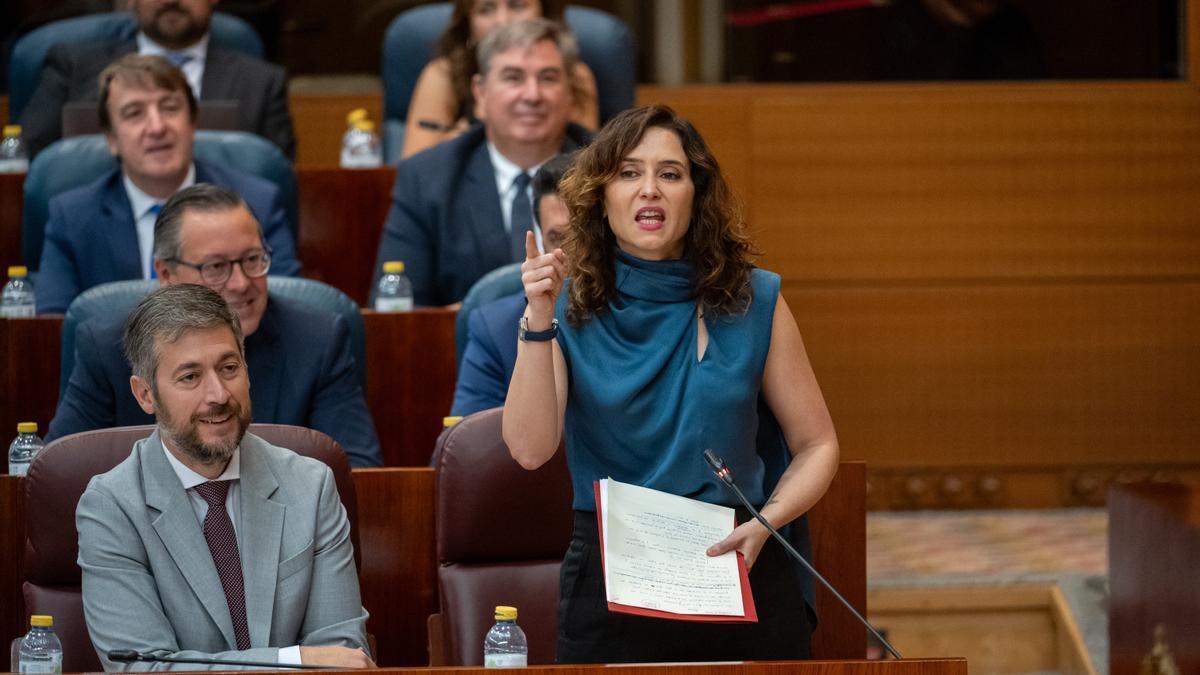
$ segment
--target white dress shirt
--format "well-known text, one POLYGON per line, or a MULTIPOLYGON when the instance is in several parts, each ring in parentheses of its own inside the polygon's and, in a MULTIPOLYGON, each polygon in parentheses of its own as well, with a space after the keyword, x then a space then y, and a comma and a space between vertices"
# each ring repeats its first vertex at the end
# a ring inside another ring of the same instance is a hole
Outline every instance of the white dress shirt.
MULTIPOLYGON (((488 141, 486 145, 494 172, 497 189, 501 202, 501 211, 504 225, 506 232, 511 233, 511 210, 517 191, 515 180, 522 169, 500 153, 492 143, 488 141)), ((537 204, 533 203, 532 181, 527 189, 527 196, 530 200, 534 217, 533 230, 539 251, 543 248, 540 229, 537 225, 537 204)), ((532 179, 545 161, 525 171, 532 179)))
MULTIPOLYGON (((161 206, 165 201, 148 195, 135 185, 127 175, 123 174, 122 178, 125 189, 131 205, 136 229, 141 263, 143 270, 143 279, 149 279, 152 268, 151 255, 153 250, 154 232, 154 226, 158 215, 150 210, 155 206, 161 206)), ((195 185, 195 167, 193 163, 177 191, 195 185)))
POLYGON ((197 101, 200 99, 203 74, 209 41, 209 34, 205 34, 198 42, 186 48, 178 50, 170 50, 155 42, 143 33, 139 32, 136 37, 138 53, 142 55, 161 56, 166 57, 170 54, 186 55, 192 58, 180 67, 197 101))

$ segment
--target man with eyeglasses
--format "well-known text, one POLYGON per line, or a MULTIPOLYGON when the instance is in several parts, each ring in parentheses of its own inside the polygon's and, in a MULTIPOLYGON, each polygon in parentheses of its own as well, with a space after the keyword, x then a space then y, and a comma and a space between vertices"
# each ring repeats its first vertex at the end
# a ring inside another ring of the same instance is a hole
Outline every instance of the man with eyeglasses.
MULTIPOLYGON (((238 315, 245 337, 246 358, 253 387, 251 395, 256 422, 292 424, 320 430, 340 442, 354 467, 381 466, 378 438, 356 375, 347 326, 342 318, 283 298, 269 299, 266 276, 272 265, 271 249, 264 242, 261 228, 244 201, 232 190, 208 184, 197 184, 173 195, 159 213, 154 232, 154 265, 160 286, 182 283, 202 284, 218 292, 238 315)), ((92 429, 154 423, 129 393, 130 369, 122 355, 121 334, 126 316, 102 317, 81 323, 76 330, 76 362, 47 434, 47 440, 92 429)))
POLYGON ((300 266, 278 188, 267 180, 193 157, 197 102, 182 72, 160 56, 128 54, 104 69, 100 76, 98 114, 110 153, 118 160, 117 167, 95 181, 52 197, 37 281, 38 313, 64 313, 77 295, 94 286, 113 281, 154 277, 151 250, 156 213, 173 193, 196 183, 213 183, 231 188, 243 197, 264 228, 275 257, 274 274, 299 275, 300 266))

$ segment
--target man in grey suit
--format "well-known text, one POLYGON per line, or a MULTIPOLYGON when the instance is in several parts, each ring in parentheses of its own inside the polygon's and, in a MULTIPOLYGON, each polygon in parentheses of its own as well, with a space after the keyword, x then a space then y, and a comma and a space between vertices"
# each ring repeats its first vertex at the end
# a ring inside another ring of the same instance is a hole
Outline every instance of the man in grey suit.
POLYGON ((480 72, 472 81, 477 112, 482 122, 455 138, 401 161, 396 173, 391 206, 381 237, 376 264, 376 279, 386 261, 404 261, 416 305, 441 306, 460 302, 476 280, 497 267, 524 260, 525 233, 533 226, 531 179, 540 166, 560 152, 572 151, 589 140, 587 131, 569 122, 571 81, 578 55, 573 37, 558 25, 542 18, 511 23, 490 33, 476 49, 480 72))
MULTIPOLYGON (((84 611, 91 640, 107 670, 119 667, 107 657, 111 649, 128 649, 160 657, 233 659, 346 667, 374 667, 366 652, 366 613, 361 604, 348 521, 330 469, 320 462, 271 445, 246 432, 252 415, 240 321, 218 293, 201 286, 183 283, 155 290, 137 308, 127 322, 123 344, 133 371, 129 384, 142 409, 156 416, 158 429, 135 445, 129 458, 107 473, 94 477, 80 500, 76 513, 84 611)), ((165 666, 138 662, 133 667, 165 666)))
POLYGON ((242 53, 210 44, 211 17, 218 0, 130 0, 129 4, 139 31, 126 39, 102 42, 59 44, 49 49, 38 85, 19 120, 32 157, 61 136, 63 104, 97 99, 97 77, 104 67, 121 56, 132 53, 163 56, 182 69, 197 100, 235 100, 238 104, 238 123, 241 130, 258 134, 277 144, 290 159, 295 156, 295 139, 288 104, 286 74, 282 68, 242 53))

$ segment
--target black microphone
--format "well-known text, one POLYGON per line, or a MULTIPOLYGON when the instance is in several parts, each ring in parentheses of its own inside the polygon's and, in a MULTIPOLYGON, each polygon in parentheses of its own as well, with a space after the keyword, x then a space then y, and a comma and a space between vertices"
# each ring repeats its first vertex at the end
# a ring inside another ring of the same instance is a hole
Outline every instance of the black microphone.
POLYGON ((159 662, 189 664, 220 665, 242 666, 269 669, 290 669, 335 670, 340 670, 343 668, 313 664, 289 664, 273 662, 264 662, 241 660, 205 658, 188 658, 165 656, 158 656, 152 653, 144 653, 129 649, 116 649, 107 651, 107 656, 110 661, 125 663, 130 662, 159 662))
POLYGON ((720 480, 732 489, 735 494, 752 515, 763 525, 794 559, 798 561, 842 603, 897 660, 902 658, 898 652, 809 562, 771 525, 747 499, 735 483, 730 471, 722 459, 717 456, 711 449, 706 449, 703 454, 705 460, 720 480))

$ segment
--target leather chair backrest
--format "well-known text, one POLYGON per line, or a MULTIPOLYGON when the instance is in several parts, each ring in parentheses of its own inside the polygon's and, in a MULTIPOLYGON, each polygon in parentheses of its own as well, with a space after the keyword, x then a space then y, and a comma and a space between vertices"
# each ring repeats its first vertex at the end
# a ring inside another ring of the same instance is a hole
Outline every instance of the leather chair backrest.
MULTIPOLYGON (((117 167, 116 160, 109 152, 103 136, 96 134, 62 139, 51 144, 35 157, 30 166, 24 185, 24 209, 22 223, 22 258, 30 269, 37 269, 40 263, 50 199, 59 193, 91 183, 117 167)), ((293 235, 297 235, 298 219, 298 195, 296 178, 291 163, 279 148, 264 138, 247 132, 231 131, 197 130, 195 136, 194 157, 264 178, 277 185, 293 235)))
MULTIPOLYGON (((436 56, 436 45, 451 16, 451 2, 436 2, 415 7, 399 14, 389 25, 384 34, 382 73, 384 84, 384 149, 386 162, 395 163, 399 160, 409 105, 418 78, 426 63, 436 56)), ((596 79, 601 124, 634 104, 636 53, 631 32, 623 21, 602 11, 586 7, 566 7, 564 19, 578 40, 581 59, 590 67, 596 79)))
MULTIPOLYGON (((100 671, 101 666, 90 641, 84 617, 80 587, 81 573, 77 563, 78 550, 75 523, 75 509, 91 477, 109 470, 129 456, 134 442, 148 436, 154 428, 148 425, 106 429, 76 434, 51 441, 36 457, 26 478, 26 545, 24 555, 24 600, 29 613, 54 615, 56 633, 64 645, 63 672, 100 671)), ((253 424, 249 431, 273 444, 325 462, 333 471, 341 500, 348 514, 357 564, 360 556, 357 522, 357 501, 349 463, 342 448, 333 439, 318 431, 286 425, 253 424)))
POLYGON ((550 462, 535 471, 527 471, 512 459, 501 436, 502 408, 472 414, 441 435, 434 457, 436 477, 435 520, 440 604, 447 665, 482 665, 483 637, 494 622, 493 611, 496 605, 513 605, 519 609, 518 623, 529 638, 529 664, 553 664, 556 640, 559 568, 572 534, 572 490, 564 454, 561 449, 550 462))
POLYGON ((468 341, 469 316, 472 311, 486 304, 523 290, 519 263, 512 263, 491 271, 474 283, 462 302, 455 320, 456 363, 460 363, 468 341))
MULTIPOLYGON (((40 79, 45 57, 51 47, 58 44, 130 40, 136 33, 136 26, 131 13, 122 11, 92 14, 48 23, 20 38, 14 45, 9 66, 9 115, 11 120, 17 120, 32 96, 40 79)), ((211 44, 243 52, 260 59, 265 55, 262 40, 250 25, 238 17, 220 12, 214 12, 211 24, 211 44)))
MULTIPOLYGON (((130 280, 99 285, 80 294, 69 306, 64 319, 61 336, 59 402, 65 393, 75 362, 75 341, 77 328, 81 323, 98 316, 127 316, 142 299, 158 285, 154 280, 130 280)), ((300 278, 268 276, 268 292, 278 297, 283 297, 342 316, 349 329, 351 348, 360 385, 365 389, 365 324, 357 304, 338 289, 318 281, 300 278)))

